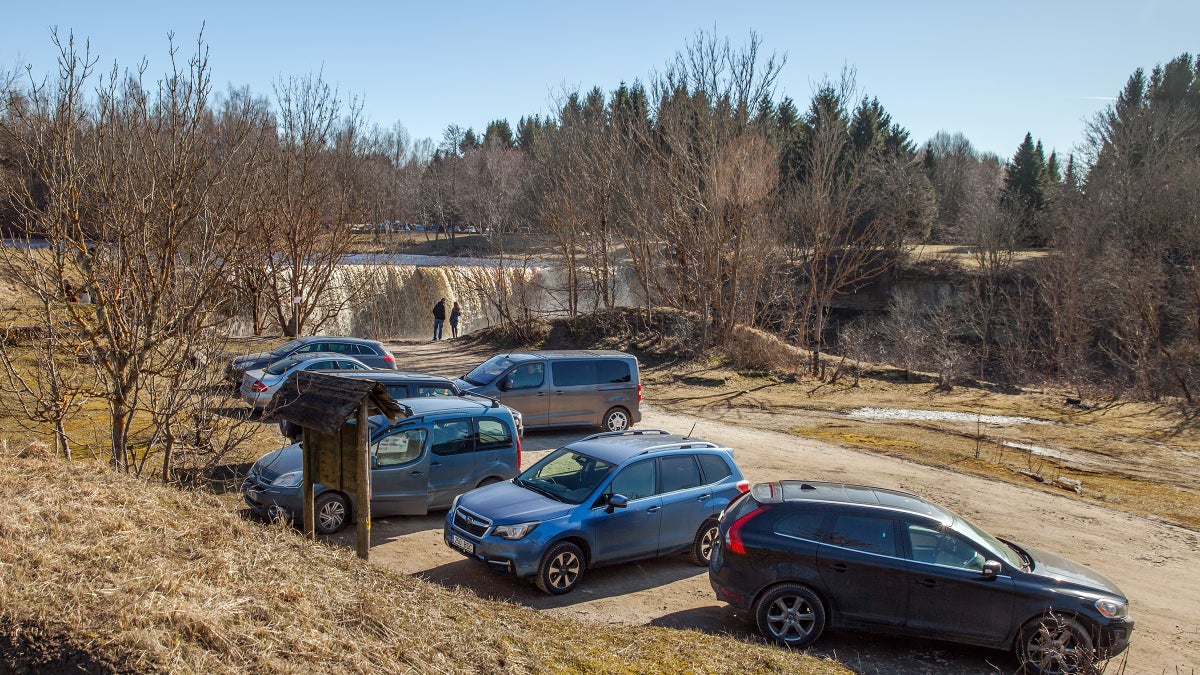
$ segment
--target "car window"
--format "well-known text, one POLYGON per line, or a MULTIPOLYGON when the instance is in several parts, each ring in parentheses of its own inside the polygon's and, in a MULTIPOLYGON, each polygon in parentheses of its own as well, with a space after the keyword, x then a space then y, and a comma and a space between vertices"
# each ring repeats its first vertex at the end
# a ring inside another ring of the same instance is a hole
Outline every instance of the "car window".
POLYGON ((698 465, 693 455, 676 455, 672 456, 665 456, 660 459, 661 481, 663 494, 696 487, 702 484, 698 465))
POLYGON ((718 456, 709 454, 701 454, 697 456, 703 471, 704 484, 712 484, 720 481, 732 475, 732 471, 724 460, 718 456))
POLYGON ((363 365, 355 361, 345 360, 337 360, 337 366, 339 370, 363 370, 365 369, 363 365))
POLYGON ((336 361, 330 360, 317 360, 308 363, 311 363, 302 369, 306 370, 321 370, 336 369, 336 361))
POLYGON ((985 557, 967 542, 949 532, 942 531, 928 526, 915 523, 906 523, 905 528, 914 561, 978 571, 982 571, 985 557))
POLYGON ((510 447, 512 443, 511 435, 507 426, 499 420, 491 418, 476 418, 476 424, 478 431, 476 447, 479 451, 510 447))
POLYGON ((832 544, 856 550, 896 557, 895 533, 893 519, 871 516, 839 515, 835 523, 830 540, 832 544))
POLYGON ((620 494, 632 501, 652 496, 656 493, 655 464, 655 460, 643 460, 628 466, 621 470, 609 485, 606 495, 620 494))
POLYGON ((820 542, 827 542, 829 533, 826 527, 827 513, 808 511, 793 511, 782 516, 776 521, 774 526, 775 532, 782 535, 820 542))
POLYGON ((406 464, 420 457, 426 436, 426 431, 422 429, 410 429, 385 437, 375 444, 374 452, 377 459, 378 466, 382 467, 406 464))
POLYGON ((408 389, 406 385, 384 385, 388 393, 392 398, 397 400, 407 398, 409 397, 408 389))
POLYGON ((544 363, 540 362, 537 363, 525 364, 514 369, 506 378, 510 383, 510 389, 528 389, 540 387, 544 381, 544 363))
POLYGON ((443 456, 467 453, 473 450, 471 421, 467 418, 457 420, 443 420, 434 423, 432 433, 432 443, 431 450, 433 454, 443 456))
POLYGON ((557 387, 566 386, 594 385, 596 381, 596 373, 595 360, 578 360, 574 361, 556 361, 551 364, 553 385, 557 387))
POLYGON ((299 359, 289 358, 277 362, 268 366, 265 370, 266 373, 272 375, 280 375, 287 371, 301 362, 299 359))
POLYGON ((623 359, 602 359, 596 364, 597 376, 596 381, 601 384, 628 383, 632 381, 630 363, 623 359))
POLYGON ((316 352, 329 351, 326 347, 325 343, 317 342, 313 342, 303 346, 296 350, 296 353, 312 353, 316 352))
POLYGON ((335 342, 326 343, 326 347, 325 351, 342 354, 352 353, 350 350, 350 346, 345 343, 335 342))
POLYGON ((438 385, 422 385, 417 388, 416 397, 446 397, 455 396, 454 390, 450 387, 438 385))

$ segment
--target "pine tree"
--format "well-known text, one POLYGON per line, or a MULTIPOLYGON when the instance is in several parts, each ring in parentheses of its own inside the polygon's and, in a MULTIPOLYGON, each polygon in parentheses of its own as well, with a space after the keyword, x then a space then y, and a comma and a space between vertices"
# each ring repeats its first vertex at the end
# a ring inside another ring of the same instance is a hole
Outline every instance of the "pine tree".
POLYGON ((1045 207, 1046 189, 1046 162, 1040 140, 1035 146, 1031 133, 1027 133, 1005 170, 1004 187, 1000 203, 1018 219, 1019 230, 1022 244, 1039 246, 1044 244, 1045 238, 1038 230, 1038 221, 1045 207))

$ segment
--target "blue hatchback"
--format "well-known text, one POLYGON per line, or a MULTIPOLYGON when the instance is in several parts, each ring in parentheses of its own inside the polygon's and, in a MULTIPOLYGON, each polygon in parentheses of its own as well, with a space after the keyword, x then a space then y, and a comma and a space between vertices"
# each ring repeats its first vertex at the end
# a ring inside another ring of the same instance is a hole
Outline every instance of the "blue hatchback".
POLYGON ((554 595, 569 592, 576 586, 587 568, 670 554, 690 549, 692 561, 706 566, 717 535, 718 515, 731 501, 749 488, 733 458, 733 450, 708 442, 653 429, 595 434, 557 449, 512 480, 474 490, 456 498, 446 518, 443 537, 449 546, 493 569, 524 578, 532 577, 539 588, 554 595))

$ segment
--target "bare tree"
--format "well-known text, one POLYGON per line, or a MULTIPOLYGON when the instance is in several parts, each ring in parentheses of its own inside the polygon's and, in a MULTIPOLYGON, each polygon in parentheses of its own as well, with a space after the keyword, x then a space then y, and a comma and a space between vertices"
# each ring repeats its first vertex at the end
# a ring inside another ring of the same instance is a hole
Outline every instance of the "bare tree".
POLYGON ((306 329, 316 329, 339 314, 349 301, 354 289, 338 286, 338 268, 351 249, 352 240, 348 235, 348 225, 357 221, 360 204, 355 203, 358 110, 351 101, 343 118, 343 104, 336 89, 316 74, 286 79, 276 84, 276 119, 278 143, 272 147, 260 185, 264 203, 259 229, 266 240, 260 268, 271 279, 265 290, 275 320, 286 335, 302 335, 306 329))
MULTIPOLYGON (((152 393, 179 380, 179 372, 196 367, 207 327, 219 315, 228 271, 243 254, 248 180, 243 168, 256 164, 246 125, 223 127, 208 110, 209 70, 202 40, 189 60, 180 64, 173 41, 170 51, 172 69, 150 90, 143 85, 145 66, 130 74, 114 70, 100 81, 93 106, 84 105, 85 84, 91 76, 91 62, 68 42, 60 44, 59 77, 53 86, 31 82, 22 109, 8 108, 3 134, 15 140, 36 180, 17 178, 12 196, 26 232, 45 241, 48 255, 31 254, 32 245, 4 249, 4 268, 23 279, 41 298, 65 298, 75 288, 88 303, 60 302, 52 310, 80 341, 73 351, 96 371, 109 412, 113 467, 139 472, 161 447, 159 433, 172 434, 160 424, 169 410, 154 408, 152 393)), ((169 474, 170 452, 161 455, 163 475, 169 474)))

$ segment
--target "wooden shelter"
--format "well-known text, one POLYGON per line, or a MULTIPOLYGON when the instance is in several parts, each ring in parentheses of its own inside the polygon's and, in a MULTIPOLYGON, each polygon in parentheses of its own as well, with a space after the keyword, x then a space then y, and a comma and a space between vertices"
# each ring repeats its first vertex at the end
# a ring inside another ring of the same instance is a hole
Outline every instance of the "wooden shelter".
POLYGON ((370 543, 370 493, 369 415, 373 412, 385 415, 392 421, 411 414, 411 410, 392 399, 383 384, 368 380, 298 370, 276 392, 268 409, 271 416, 294 423, 303 429, 303 518, 306 535, 315 537, 314 485, 318 483, 347 494, 357 495, 357 551, 360 558, 368 559, 370 543))

